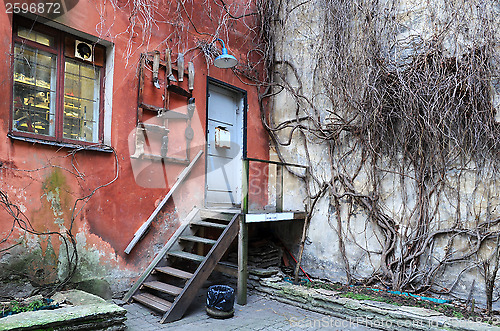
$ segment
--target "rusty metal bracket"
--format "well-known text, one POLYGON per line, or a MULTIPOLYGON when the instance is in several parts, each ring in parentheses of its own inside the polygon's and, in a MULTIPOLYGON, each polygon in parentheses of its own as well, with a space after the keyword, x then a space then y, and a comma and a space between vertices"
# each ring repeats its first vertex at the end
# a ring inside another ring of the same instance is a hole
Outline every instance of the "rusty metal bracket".
POLYGON ((167 48, 164 55, 164 60, 160 59, 161 53, 156 51, 141 54, 139 65, 139 81, 136 125, 138 129, 136 132, 136 149, 134 154, 130 157, 155 160, 165 162, 184 163, 189 162, 190 156, 190 145, 195 133, 191 127, 191 120, 195 111, 195 100, 192 96, 192 91, 194 84, 194 66, 191 61, 188 65, 188 87, 189 91, 178 85, 171 84, 171 82, 182 82, 185 73, 184 66, 184 55, 180 52, 177 57, 177 67, 172 66, 171 59, 171 50, 167 48), (186 126, 184 134, 186 141, 186 159, 173 158, 167 156, 169 139, 168 136, 169 131, 165 126, 167 120, 186 120, 186 126), (144 103, 144 89, 145 75, 144 68, 147 64, 152 64, 153 74, 152 82, 156 88, 160 88, 159 73, 160 69, 165 69, 165 86, 163 107, 158 107, 144 103), (163 134, 161 137, 161 147, 158 155, 145 153, 145 146, 149 144, 146 130, 154 132, 163 130, 163 134), (187 114, 169 110, 170 93, 174 93, 182 97, 187 97, 187 114), (143 123, 143 111, 151 111, 157 113, 157 117, 165 121, 163 127, 156 125, 143 123), (173 71, 177 71, 177 79, 173 76, 173 71))

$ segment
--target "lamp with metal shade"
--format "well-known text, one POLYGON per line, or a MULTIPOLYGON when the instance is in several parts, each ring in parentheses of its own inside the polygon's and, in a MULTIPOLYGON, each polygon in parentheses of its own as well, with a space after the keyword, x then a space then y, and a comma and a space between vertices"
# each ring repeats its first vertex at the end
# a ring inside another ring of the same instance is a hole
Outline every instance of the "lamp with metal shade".
POLYGON ((225 69, 235 67, 238 62, 236 58, 232 55, 228 54, 227 48, 226 48, 224 43, 223 40, 222 40, 218 38, 217 40, 221 42, 222 46, 222 54, 216 58, 215 57, 214 64, 216 67, 225 69))

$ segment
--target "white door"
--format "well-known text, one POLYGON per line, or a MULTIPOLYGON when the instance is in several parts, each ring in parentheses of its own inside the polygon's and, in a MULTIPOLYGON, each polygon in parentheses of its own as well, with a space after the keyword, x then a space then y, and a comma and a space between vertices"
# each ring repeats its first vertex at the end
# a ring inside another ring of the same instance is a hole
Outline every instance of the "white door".
POLYGON ((207 135, 206 178, 206 186, 205 203, 207 207, 241 207, 242 168, 243 138, 243 121, 244 101, 243 94, 235 91, 218 86, 213 84, 209 84, 208 94, 207 135))

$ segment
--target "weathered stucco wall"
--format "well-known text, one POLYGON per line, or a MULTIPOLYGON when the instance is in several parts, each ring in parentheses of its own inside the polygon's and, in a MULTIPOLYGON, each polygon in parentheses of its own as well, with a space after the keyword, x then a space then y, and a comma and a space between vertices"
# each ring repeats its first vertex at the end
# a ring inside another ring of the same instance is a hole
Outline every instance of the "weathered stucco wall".
MULTIPOLYGON (((6 13, 4 1, 0 6, 0 36, 4 50, 0 53, 0 156, 0 191, 5 194, 0 211, 0 274, 3 284, 25 275, 33 285, 48 284, 62 280, 67 274, 68 255, 74 254, 71 242, 65 243, 63 238, 68 239, 67 231, 71 231, 78 253, 77 273, 70 281, 75 282, 98 278, 107 280, 115 291, 126 289, 149 263, 179 226, 184 216, 195 206, 203 206, 205 162, 203 157, 194 168, 188 180, 181 186, 146 236, 128 256, 123 252, 138 228, 144 223, 185 166, 167 162, 164 170, 160 162, 144 161, 132 161, 137 108, 138 64, 141 53, 157 50, 163 53, 166 47, 171 48, 173 61, 179 52, 185 53, 186 73, 188 61, 193 61, 195 68, 195 79, 193 95, 196 99, 196 111, 192 121, 194 136, 191 146, 191 158, 205 148, 206 94, 207 76, 212 77, 247 91, 248 112, 247 117, 248 139, 248 154, 253 157, 268 158, 268 140, 260 121, 257 93, 244 76, 237 77, 238 72, 214 67, 211 59, 206 58, 199 45, 208 45, 216 38, 223 38, 230 53, 238 57, 240 73, 244 73, 258 61, 250 51, 257 41, 255 32, 248 27, 255 26, 255 16, 245 16, 255 5, 246 1, 235 1, 227 9, 212 3, 189 1, 181 3, 157 1, 147 1, 131 15, 134 2, 80 0, 73 9, 48 23, 64 30, 79 31, 102 40, 108 48, 113 65, 107 75, 111 75, 112 89, 108 83, 106 93, 112 93, 110 135, 111 145, 117 153, 85 151, 14 140, 8 137, 12 87, 11 53, 13 15, 6 13), (11 208, 17 215, 17 206, 22 214, 17 221, 5 208, 11 208)), ((170 134, 173 139, 171 146, 183 154, 186 144, 174 141, 184 137, 185 126, 172 125, 170 134)), ((147 81, 145 87, 161 98, 151 81, 147 81)), ((183 84, 187 90, 187 76, 183 84)))
MULTIPOLYGON (((445 1, 387 1, 374 5, 370 2, 333 1, 327 6, 328 1, 275 1, 271 33, 276 51, 274 61, 276 92, 269 109, 274 128, 288 120, 288 124, 275 132, 284 161, 310 165, 312 174, 307 183, 311 195, 318 193, 323 183, 329 185, 316 205, 310 224, 303 259, 303 268, 314 276, 343 282, 378 281, 383 273, 384 246, 387 242, 386 233, 373 217, 372 205, 388 220, 395 237, 394 261, 406 255, 414 244, 428 239, 414 264, 410 263, 385 284, 400 284, 399 280, 412 273, 416 277, 401 289, 412 290, 433 277, 432 290, 452 293, 466 299, 471 290, 478 303, 485 303, 485 276, 484 261, 494 262, 498 242, 496 221, 500 215, 498 193, 497 159, 485 158, 476 159, 456 157, 453 150, 449 150, 447 168, 427 176, 440 176, 439 181, 418 181, 419 170, 406 161, 404 153, 394 147, 392 153, 379 151, 375 158, 369 156, 371 138, 364 135, 360 118, 351 109, 366 109, 366 96, 377 86, 371 85, 376 61, 395 71, 429 48, 433 41, 439 44, 444 58, 461 59, 472 50, 491 47, 490 95, 496 107, 498 96, 495 86, 497 79, 497 49, 489 43, 497 39, 498 7, 494 2, 458 2, 451 4, 445 1), (494 220, 482 236, 489 237, 474 249, 477 242, 467 234, 494 220), (426 189, 426 210, 420 209, 419 192, 426 189), (379 57, 368 57, 367 48, 377 49, 379 57), (325 52, 330 52, 331 58, 325 58, 325 52)), ((299 205, 305 196, 301 179, 288 177, 289 196, 299 205)), ((298 250, 300 226, 292 229, 288 226, 278 229, 278 233, 298 250)), ((374 117, 381 116, 379 108, 365 110, 374 117)), ((422 80, 431 79, 422 74, 422 80)))

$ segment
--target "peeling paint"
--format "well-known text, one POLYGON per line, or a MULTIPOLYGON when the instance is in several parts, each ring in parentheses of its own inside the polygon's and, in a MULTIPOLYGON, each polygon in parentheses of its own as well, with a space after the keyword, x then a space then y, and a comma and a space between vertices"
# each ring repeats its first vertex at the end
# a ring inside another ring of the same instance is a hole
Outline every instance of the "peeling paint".
MULTIPOLYGON (((119 161, 120 177, 110 186, 99 189, 86 204, 81 202, 78 217, 70 224, 72 209, 76 200, 113 178, 115 161, 113 153, 79 152, 75 156, 67 154, 73 150, 13 140, 7 137, 8 121, 0 121, 0 133, 6 143, 0 145, 0 159, 3 165, 11 165, 16 171, 0 168, 0 185, 27 216, 35 230, 41 232, 54 231, 65 233, 70 227, 75 237, 80 264, 74 280, 81 280, 100 277, 113 281, 119 287, 126 287, 139 275, 178 227, 183 217, 190 211, 194 204, 201 205, 204 191, 204 162, 200 162, 190 175, 202 179, 198 181, 186 181, 179 189, 179 200, 185 201, 182 206, 174 206, 170 203, 152 227, 149 234, 139 244, 129 257, 122 252, 135 232, 149 216, 154 209, 154 201, 165 195, 165 189, 145 189, 138 186, 134 179, 129 159, 130 154, 126 143, 127 133, 136 128, 136 120, 130 116, 137 113, 137 103, 133 100, 138 83, 136 75, 137 64, 141 53, 151 51, 152 47, 141 45, 126 58, 129 45, 126 38, 115 38, 127 30, 130 14, 125 7, 118 11, 109 3, 104 3, 101 13, 95 12, 95 3, 80 2, 78 11, 65 14, 65 26, 96 37, 110 45, 110 56, 114 62, 112 68, 106 68, 106 81, 114 82, 112 90, 113 95, 112 112, 105 115, 112 119, 110 139, 119 161), (105 30, 106 36, 100 34, 105 30)), ((258 94, 230 71, 209 68, 203 57, 192 56, 196 70, 194 96, 196 102, 201 134, 194 138, 205 142, 206 76, 211 77, 248 91, 248 134, 252 144, 249 148, 249 155, 258 158, 267 159, 268 138, 260 121, 258 94)), ((66 276, 68 252, 60 237, 54 235, 50 240, 31 234, 25 234, 16 229, 8 243, 22 242, 17 252, 26 256, 33 253, 39 264, 57 265, 57 276, 60 280, 66 276)), ((0 90, 0 102, 6 107, 0 107, 1 119, 9 119, 11 109, 10 104, 12 89, 11 56, 8 52, 0 54, 0 81, 11 87, 0 90)), ((233 41, 254 31, 236 22, 227 36, 232 42, 232 50, 245 55, 252 49, 253 44, 233 41)), ((12 16, 0 11, 0 30, 10 45, 12 40, 12 16)), ((166 25, 164 30, 151 36, 150 46, 164 44, 166 37, 177 28, 166 25)), ((205 22, 203 4, 193 2, 194 22, 205 22)), ((0 229, 10 229, 13 221, 0 211, 0 229)), ((197 40, 186 32, 183 45, 190 47, 196 46, 197 40)), ((184 127, 178 132, 172 128, 171 134, 183 139, 184 127)), ((168 164, 180 172, 183 167, 175 164, 168 164)), ((167 47, 178 47, 176 41, 167 47)), ((177 53, 184 50, 172 49, 177 53)))
POLYGON ((54 169, 52 173, 47 178, 44 182, 42 188, 45 193, 42 197, 44 197, 49 203, 55 217, 54 221, 58 224, 63 225, 65 220, 60 216, 63 216, 63 208, 61 202, 61 193, 60 195, 61 188, 65 188, 67 187, 65 178, 59 169, 54 169))

